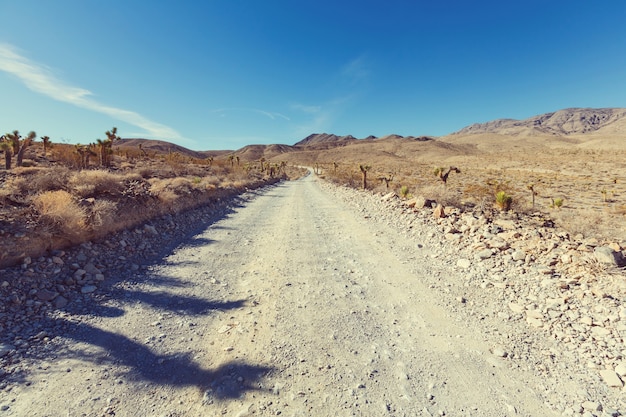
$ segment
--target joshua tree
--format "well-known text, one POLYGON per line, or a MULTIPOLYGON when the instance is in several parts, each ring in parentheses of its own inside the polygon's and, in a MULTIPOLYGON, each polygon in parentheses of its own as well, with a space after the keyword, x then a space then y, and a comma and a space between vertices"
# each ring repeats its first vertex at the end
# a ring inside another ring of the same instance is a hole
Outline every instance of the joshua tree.
POLYGON ((5 155, 5 169, 9 170, 11 169, 12 147, 10 143, 6 138, 7 137, 3 135, 0 139, 0 151, 3 151, 5 155))
POLYGON ((527 184, 527 189, 531 191, 532 199, 532 208, 534 211, 535 205, 535 198, 538 193, 536 192, 534 188, 535 184, 529 184, 528 186, 527 184))
POLYGON ((49 137, 47 136, 42 136, 41 138, 43 145, 44 158, 46 155, 47 157, 47 150, 51 148, 52 146, 52 144, 49 137))
POLYGON ((84 169, 89 167, 89 161, 91 157, 98 154, 94 151, 94 144, 87 145, 75 144, 75 152, 78 156, 78 164, 80 169, 84 169))
POLYGON ((359 168, 362 174, 362 187, 364 190, 367 189, 367 173, 371 168, 371 166, 367 165, 359 165, 359 168))
POLYGON ((447 171, 442 167, 438 167, 434 170, 434 174, 440 178, 440 179, 444 184, 444 186, 447 186, 447 182, 449 174, 452 172, 461 173, 461 171, 456 167, 450 166, 448 170, 447 171))
POLYGON ((231 154, 232 155, 229 155, 228 159, 230 163, 231 167, 232 168, 234 164, 234 162, 235 156, 231 154))
POLYGON ((117 128, 113 126, 112 130, 105 132, 107 139, 103 140, 97 139, 99 162, 101 166, 106 167, 110 166, 111 158, 113 151, 112 147, 114 142, 121 139, 117 134, 117 128))
MULTIPOLYGON (((23 140, 17 129, 12 132, 5 135, 5 141, 7 141, 11 148, 10 151, 11 155, 16 155, 16 166, 22 166, 24 155, 25 149, 31 146, 36 136, 36 132, 31 131, 23 140)), ((8 156, 5 150, 5 158, 9 157, 8 156)))
POLYGON ((387 189, 389 188, 389 184, 393 181, 394 175, 394 173, 390 173, 388 177, 382 176, 377 179, 385 183, 387 189))
POLYGON ((144 144, 140 143, 138 144, 138 148, 142 156, 147 159, 148 157, 147 152, 143 149, 143 145, 144 144))

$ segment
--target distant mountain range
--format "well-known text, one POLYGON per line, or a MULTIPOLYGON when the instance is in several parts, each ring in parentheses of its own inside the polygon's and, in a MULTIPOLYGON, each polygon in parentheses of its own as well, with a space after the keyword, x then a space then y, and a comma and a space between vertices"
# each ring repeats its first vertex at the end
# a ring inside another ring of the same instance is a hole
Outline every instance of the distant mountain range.
POLYGON ((587 134, 597 132, 609 134, 626 133, 626 108, 602 108, 598 109, 586 108, 569 108, 550 113, 541 114, 524 120, 506 119, 499 119, 484 123, 476 123, 461 129, 451 135, 465 135, 489 133, 515 136, 552 135, 565 136, 587 134))
POLYGON ((140 144, 144 150, 160 153, 176 152, 195 158, 235 154, 245 160, 267 159, 289 153, 334 151, 354 145, 363 146, 373 150, 375 147, 384 148, 420 142, 431 142, 440 147, 451 141, 457 143, 490 143, 484 135, 496 135, 512 137, 534 137, 538 140, 551 136, 556 138, 577 137, 575 144, 584 141, 595 143, 601 140, 603 147, 626 147, 626 108, 571 108, 538 115, 524 120, 500 119, 484 123, 475 123, 441 138, 436 138, 425 136, 402 136, 393 134, 381 137, 371 135, 362 139, 358 139, 351 135, 342 136, 326 133, 314 133, 292 145, 279 144, 263 145, 249 145, 237 150, 203 151, 193 151, 178 145, 163 141, 140 139, 123 139, 114 146, 121 148, 138 148, 140 144))

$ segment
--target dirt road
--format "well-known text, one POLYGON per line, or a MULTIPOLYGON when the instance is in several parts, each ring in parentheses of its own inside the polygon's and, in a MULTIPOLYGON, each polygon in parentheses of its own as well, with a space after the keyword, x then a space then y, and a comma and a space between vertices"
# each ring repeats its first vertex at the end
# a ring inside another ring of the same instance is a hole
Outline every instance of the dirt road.
POLYGON ((249 415, 320 416, 549 416, 537 379, 530 371, 502 366, 490 340, 460 314, 449 308, 426 282, 435 277, 458 278, 426 241, 419 242, 402 237, 333 197, 311 175, 298 181, 285 183, 248 197, 231 215, 215 223, 172 253, 165 261, 131 282, 117 283, 96 314, 75 321, 60 350, 48 353, 32 370, 28 381, 3 395, 10 405, 0 416, 245 416, 249 415))

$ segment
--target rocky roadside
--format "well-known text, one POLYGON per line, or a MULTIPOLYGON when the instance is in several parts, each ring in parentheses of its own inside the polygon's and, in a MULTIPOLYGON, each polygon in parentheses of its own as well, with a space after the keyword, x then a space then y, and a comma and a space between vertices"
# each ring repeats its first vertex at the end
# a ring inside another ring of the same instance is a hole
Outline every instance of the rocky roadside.
MULTIPOLYGON (((465 277, 462 282, 452 281, 443 268, 438 278, 429 282, 430 287, 440 290, 442 302, 452 311, 468 318, 466 322, 498 342, 491 349, 497 366, 522 367, 530 370, 546 381, 536 389, 549 393, 545 405, 565 415, 602 416, 626 416, 626 347, 623 340, 626 335, 626 273, 623 267, 626 242, 601 242, 596 239, 570 235, 559 229, 543 214, 519 216, 514 213, 495 214, 490 217, 475 213, 462 213, 456 209, 433 208, 422 198, 402 200, 393 193, 376 195, 342 187, 328 186, 329 191, 353 206, 364 216, 414 240, 429 245, 434 253, 433 263, 451 266, 465 277), (549 381, 576 381, 582 388, 574 392, 557 392, 549 381)), ((399 247, 397 251, 411 253, 411 248, 399 247)), ((410 267, 410 257, 405 264, 410 267)))
MULTIPOLYGON (((90 316, 109 296, 110 292, 140 271, 159 261, 184 240, 202 231, 208 225, 232 212, 231 208, 243 199, 252 198, 257 191, 249 191, 244 194, 218 199, 214 204, 178 214, 167 215, 136 228, 118 233, 98 242, 87 242, 67 250, 56 250, 37 259, 26 257, 20 265, 0 270, 0 391, 10 391, 15 384, 25 382, 25 376, 29 368, 36 365, 38 357, 42 357, 44 352, 55 352, 66 328, 81 320, 81 316, 90 316)), ((0 404, 3 410, 7 405, 0 404)))

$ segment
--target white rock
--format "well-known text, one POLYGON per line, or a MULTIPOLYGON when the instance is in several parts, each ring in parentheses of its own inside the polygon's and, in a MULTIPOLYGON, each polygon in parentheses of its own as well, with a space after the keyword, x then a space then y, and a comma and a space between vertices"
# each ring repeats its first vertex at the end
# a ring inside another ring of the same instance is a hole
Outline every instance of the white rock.
POLYGON ((468 269, 471 265, 471 261, 467 259, 458 259, 457 262, 457 266, 460 268, 464 269, 468 269))
POLYGON ((622 388, 624 384, 616 372, 612 370, 601 370, 600 373, 601 376, 604 381, 609 387, 613 387, 622 388))
POLYGON ((512 255, 512 259, 515 261, 524 261, 526 257, 526 253, 524 251, 520 250, 515 250, 512 255))
POLYGON ((615 372, 620 376, 626 376, 626 362, 620 362, 615 368, 615 372))

